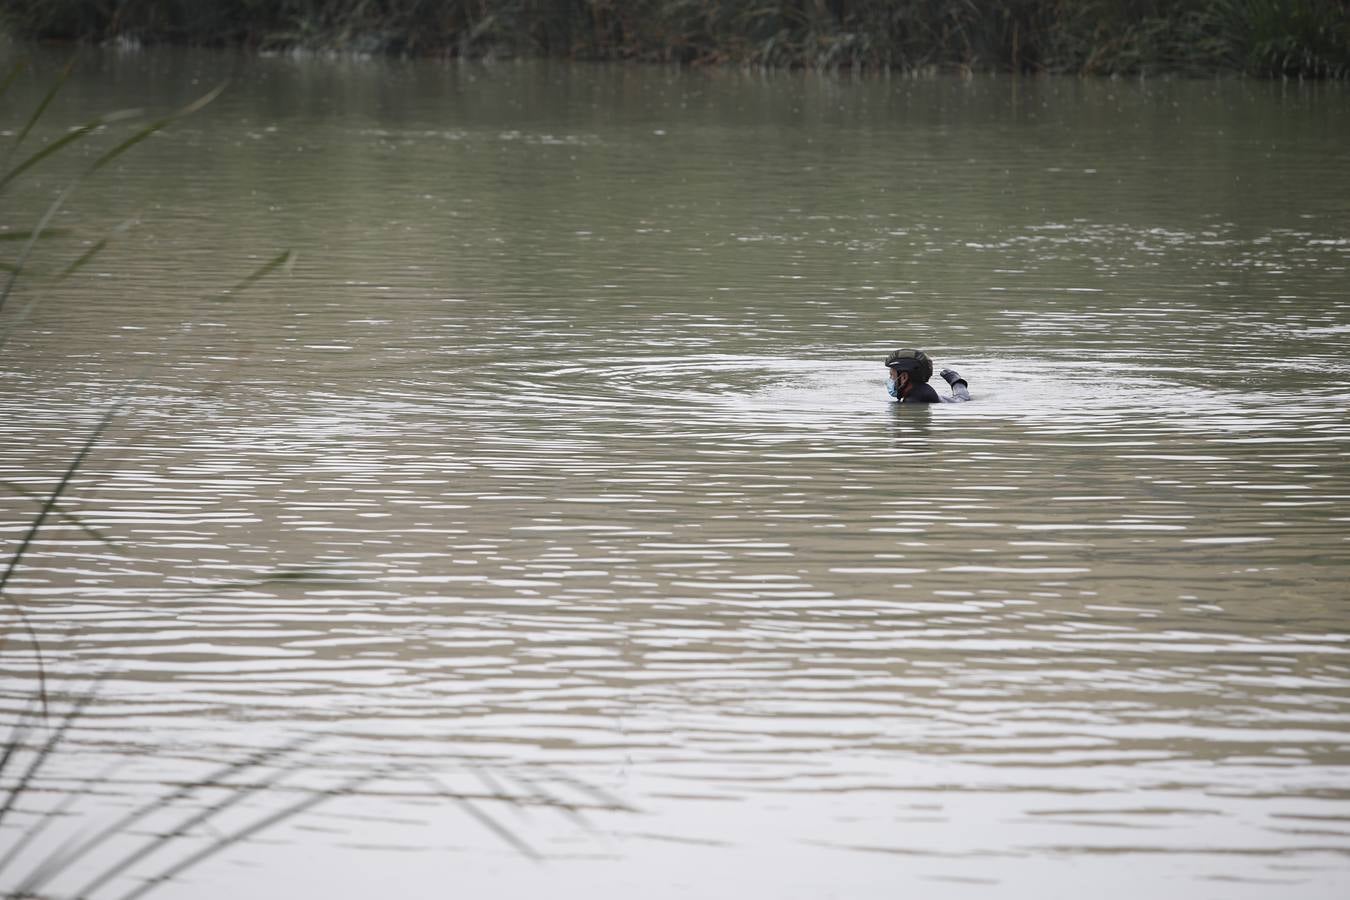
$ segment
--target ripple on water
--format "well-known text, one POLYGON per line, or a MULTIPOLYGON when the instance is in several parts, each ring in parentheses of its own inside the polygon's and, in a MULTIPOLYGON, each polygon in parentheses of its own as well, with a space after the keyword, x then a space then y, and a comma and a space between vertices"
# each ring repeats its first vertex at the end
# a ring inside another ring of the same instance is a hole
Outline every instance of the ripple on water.
MULTIPOLYGON (((226 141, 206 125, 156 142, 153 170, 118 173, 129 188, 162 197, 135 268, 108 256, 93 286, 76 278, 7 338, 0 405, 0 534, 12 548, 105 411, 136 384, 5 589, 41 640, 54 699, 103 677, 43 788, 83 787, 106 760, 124 760, 89 801, 112 812, 302 733, 279 793, 331 788, 355 769, 388 773, 269 842, 250 842, 245 861, 275 873, 302 848, 317 892, 369 896, 368 870, 434 885, 490 859, 493 889, 521 896, 585 882, 602 895, 707 895, 691 871, 731 885, 752 876, 776 896, 868 895, 907 879, 941 896, 967 895, 969 884, 1067 896, 1070 869, 1110 895, 1147 889, 1317 896, 1346 873, 1345 767, 1347 439, 1343 228, 1326 209, 1328 148, 1306 188, 1294 168, 1272 180, 1264 141, 1228 141, 1221 161, 1191 131, 1173 170, 1133 133, 1113 132, 1125 154, 1051 126, 1068 90, 1051 82, 822 85, 621 74, 596 89, 641 97, 641 120, 597 118, 577 73, 539 82, 554 118, 535 127, 485 100, 525 71, 420 70, 379 68, 390 85, 426 77, 439 90, 418 113, 390 93, 360 120, 233 107, 226 141), (918 409, 888 403, 880 360, 900 344, 919 344, 970 379, 973 402, 918 409), (273 213, 313 265, 228 296, 236 260, 269 243, 273 213), (1005 128, 1010 88, 1025 128, 1009 141, 972 140, 961 111, 981 102, 1005 128), (178 178, 205 143, 245 154, 233 163, 178 178), (755 130, 779 90, 793 91, 791 127, 755 130), (731 90, 736 130, 709 124, 731 90), (1245 212, 1230 188, 1241 173, 1256 199, 1245 212), (551 860, 536 873, 514 863, 532 848, 551 860), (808 113, 818 105, 838 119, 824 132, 808 113), (650 121, 692 107, 692 125, 650 121)), ((4 715, 20 716, 37 666, 13 607, 5 611, 4 715)), ((1112 84, 1116 102, 1138 112, 1198 86, 1112 84)), ((193 892, 257 892, 224 871, 193 883, 193 892)))

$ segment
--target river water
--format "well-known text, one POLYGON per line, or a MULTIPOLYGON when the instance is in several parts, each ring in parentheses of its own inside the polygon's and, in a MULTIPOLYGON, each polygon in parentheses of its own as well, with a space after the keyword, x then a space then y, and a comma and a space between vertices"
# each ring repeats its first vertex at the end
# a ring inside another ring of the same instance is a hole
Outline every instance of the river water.
MULTIPOLYGON (((139 106, 149 121, 229 81, 223 95, 116 158, 69 196, 0 314, 0 532, 11 555, 49 492, 109 411, 115 411, 5 589, 40 639, 54 718, 97 679, 96 693, 0 827, 0 848, 31 838, 0 878, 9 890, 48 852, 176 789, 186 793, 59 870, 44 891, 63 897, 196 813, 213 812, 88 895, 118 897, 204 847, 217 851, 156 888, 163 897, 774 897, 1343 897, 1350 888, 1350 356, 1350 90, 1301 83, 885 78, 506 63, 491 66, 164 52, 87 54, 14 160, 98 114, 139 106), (969 378, 973 402, 912 409, 888 402, 882 358, 913 345, 969 378), (106 235, 110 244, 64 282, 59 270, 106 235), (293 259, 254 283, 239 283, 286 249, 293 259)), ((29 228, 61 187, 137 126, 118 122, 6 187, 4 226, 29 228)), ((11 605, 0 682, 8 733, 36 694, 36 659, 11 605)), ((10 142, 65 60, 42 54, 2 100, 10 142)))

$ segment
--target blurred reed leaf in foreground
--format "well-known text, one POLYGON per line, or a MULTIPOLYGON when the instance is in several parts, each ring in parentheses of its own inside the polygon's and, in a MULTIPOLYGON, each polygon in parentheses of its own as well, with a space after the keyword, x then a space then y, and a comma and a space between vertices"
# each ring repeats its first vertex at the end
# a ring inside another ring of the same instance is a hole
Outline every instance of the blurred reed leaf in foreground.
MULTIPOLYGON (((491 773, 481 762, 470 769, 487 787, 482 790, 455 790, 439 773, 400 765, 344 766, 357 772, 330 776, 326 787, 298 784, 292 776, 305 771, 313 782, 312 759, 320 735, 307 735, 277 746, 225 752, 236 757, 200 779, 156 784, 149 798, 123 814, 97 813, 84 807, 120 788, 113 777, 120 768, 145 761, 143 752, 129 748, 109 752, 102 740, 91 747, 72 739, 101 696, 97 686, 69 695, 51 693, 40 639, 20 604, 9 592, 12 579, 49 522, 62 519, 105 547, 126 550, 62 504, 73 482, 118 419, 131 413, 131 399, 139 379, 134 376, 105 408, 49 488, 37 491, 28 482, 0 481, 0 487, 36 507, 0 569, 0 601, 22 627, 36 665, 36 685, 16 713, 0 712, 0 776, 0 896, 12 900, 63 898, 135 900, 174 883, 174 879, 243 842, 330 801, 360 796, 376 781, 401 779, 418 785, 415 796, 441 797, 526 859, 541 860, 544 855, 487 808, 552 808, 584 827, 592 810, 633 812, 626 804, 572 777, 491 773), (98 772, 77 780, 48 772, 64 759, 92 752, 113 759, 98 772), (566 800, 564 789, 587 799, 566 800)), ((71 194, 115 159, 180 118, 199 111, 221 93, 219 87, 178 110, 137 126, 70 178, 33 224, 0 223, 0 251, 16 245, 20 251, 0 262, 4 276, 0 313, 37 247, 61 249, 77 232, 50 224, 71 194)), ((144 118, 138 110, 94 117, 33 150, 41 120, 49 115, 66 77, 64 73, 42 96, 3 155, 0 194, 63 153, 118 123, 144 118)), ((36 303, 105 249, 126 222, 70 259, 52 278, 41 280, 24 310, 0 320, 0 347, 36 303)), ((342 576, 319 569, 264 569, 247 581, 193 587, 222 591, 273 582, 331 581, 342 576)), ((230 298, 295 263, 288 249, 269 258, 224 291, 196 300, 230 298)), ((5 98, 25 69, 19 64, 0 80, 0 101, 5 98)), ((0 655, 14 652, 0 631, 0 655)))
POLYGON ((518 830, 487 810, 499 806, 519 812, 535 809, 553 810, 588 831, 592 812, 632 813, 636 810, 603 790, 572 777, 537 767, 533 774, 497 770, 478 762, 466 768, 482 787, 470 790, 450 784, 444 773, 411 764, 356 766, 357 772, 321 774, 314 785, 323 734, 305 734, 275 745, 226 751, 236 757, 199 778, 162 784, 124 813, 102 812, 99 820, 81 806, 122 790, 114 775, 129 764, 146 762, 142 754, 115 754, 111 764, 72 785, 69 776, 43 777, 99 696, 97 686, 53 700, 63 710, 52 720, 30 703, 0 740, 0 834, 13 839, 0 845, 0 896, 10 900, 49 898, 133 900, 171 884, 175 878, 232 848, 330 801, 366 797, 378 781, 386 792, 400 785, 411 796, 440 798, 524 859, 539 863, 546 856, 518 830))

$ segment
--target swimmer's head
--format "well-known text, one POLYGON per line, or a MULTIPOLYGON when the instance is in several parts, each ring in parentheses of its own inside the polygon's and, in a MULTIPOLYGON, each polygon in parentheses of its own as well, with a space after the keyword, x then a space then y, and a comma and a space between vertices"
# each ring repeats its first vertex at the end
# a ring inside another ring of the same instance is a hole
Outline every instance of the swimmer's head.
POLYGON ((910 381, 916 383, 925 383, 929 381, 933 373, 932 360, 920 349, 899 349, 889 354, 885 361, 885 365, 895 373, 896 381, 901 373, 907 374, 910 381))

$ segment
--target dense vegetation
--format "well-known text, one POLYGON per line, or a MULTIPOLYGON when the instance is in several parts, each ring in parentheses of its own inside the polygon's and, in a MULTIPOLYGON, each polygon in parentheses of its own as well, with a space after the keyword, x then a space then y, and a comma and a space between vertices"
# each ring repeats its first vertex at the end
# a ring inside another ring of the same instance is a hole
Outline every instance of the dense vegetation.
POLYGON ((1350 0, 845 0, 339 0, 0 0, 6 27, 18 37, 48 40, 160 42, 488 57, 535 56, 591 60, 634 60, 857 69, 941 69, 1100 74, 1243 72, 1271 77, 1350 77, 1350 0))

